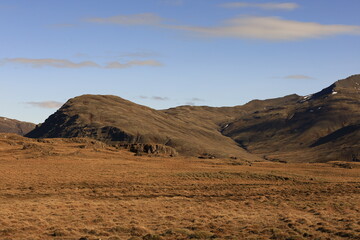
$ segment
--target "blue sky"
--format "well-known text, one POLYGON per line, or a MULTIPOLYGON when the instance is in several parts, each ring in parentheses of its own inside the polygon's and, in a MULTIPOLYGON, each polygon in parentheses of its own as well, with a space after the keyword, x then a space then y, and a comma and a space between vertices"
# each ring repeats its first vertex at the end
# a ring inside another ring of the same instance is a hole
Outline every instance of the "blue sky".
POLYGON ((253 99, 262 99, 278 97, 294 93, 305 95, 321 90, 337 80, 359 73, 360 54, 360 19, 358 15, 360 0, 345 0, 243 1, 207 0, 101 0, 0 0, 0 116, 38 123, 42 122, 69 98, 84 94, 107 94, 116 95, 143 105, 161 109, 188 104, 196 105, 227 106, 241 105, 253 99))

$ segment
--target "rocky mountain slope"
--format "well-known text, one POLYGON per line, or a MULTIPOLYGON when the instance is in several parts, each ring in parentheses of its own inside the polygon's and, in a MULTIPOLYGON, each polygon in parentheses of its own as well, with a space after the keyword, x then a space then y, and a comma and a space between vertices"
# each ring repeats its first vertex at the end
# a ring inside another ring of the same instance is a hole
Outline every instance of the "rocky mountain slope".
POLYGON ((238 156, 249 159, 255 158, 243 149, 238 147, 236 143, 230 138, 223 135, 217 129, 215 124, 208 126, 200 122, 191 123, 180 119, 165 112, 156 110, 136 104, 115 96, 85 95, 71 99, 59 109, 56 113, 52 115, 41 125, 27 135, 28 137, 37 138, 52 138, 59 137, 63 138, 74 137, 91 137, 110 144, 127 145, 138 145, 141 150, 143 144, 157 144, 160 151, 166 147, 185 155, 224 156, 238 156))
MULTIPOLYGON (((358 157, 360 153, 360 74, 337 82, 317 93, 307 96, 299 98, 296 102, 290 101, 279 104, 274 104, 271 108, 265 107, 245 115, 232 122, 227 128, 223 130, 223 134, 230 137, 246 149, 254 153, 263 154, 265 158, 274 159, 285 159, 291 161, 300 161, 304 162, 313 161, 346 160, 351 160, 358 157)), ((266 104, 265 100, 262 104, 266 104)))
POLYGON ((185 155, 210 156, 234 156, 250 160, 266 159, 276 161, 283 160, 296 162, 314 162, 336 160, 357 160, 360 153, 360 75, 355 75, 337 82, 317 93, 303 97, 296 95, 291 95, 280 98, 265 100, 255 100, 241 106, 229 107, 208 107, 182 106, 165 110, 156 110, 136 104, 115 96, 85 95, 71 99, 61 108, 41 125, 26 136, 36 138, 73 137, 90 137, 112 144, 131 145, 157 144, 185 155))
POLYGON ((35 128, 35 124, 26 122, 19 121, 14 119, 4 118, 6 117, 0 117, 0 133, 15 133, 23 136, 24 135, 31 131, 35 128))

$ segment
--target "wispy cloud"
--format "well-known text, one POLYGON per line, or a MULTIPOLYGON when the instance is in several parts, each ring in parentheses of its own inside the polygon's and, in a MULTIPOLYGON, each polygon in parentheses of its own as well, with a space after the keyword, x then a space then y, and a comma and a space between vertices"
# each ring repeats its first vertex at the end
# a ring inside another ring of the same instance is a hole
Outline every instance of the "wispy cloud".
POLYGON ((98 23, 109 24, 130 25, 160 25, 165 19, 155 14, 151 13, 143 13, 141 14, 125 15, 111 16, 113 17, 103 18, 94 18, 86 19, 87 22, 98 23))
POLYGON ((91 61, 85 61, 77 63, 72 62, 72 61, 61 59, 53 59, 49 58, 45 59, 41 59, 21 58, 9 58, 4 60, 5 63, 12 63, 28 65, 35 68, 49 66, 57 68, 73 68, 94 67, 99 67, 101 66, 96 63, 91 61))
POLYGON ((150 99, 161 101, 166 101, 170 99, 167 97, 154 96, 150 99))
POLYGON ((141 95, 142 96, 138 96, 142 99, 148 99, 160 101, 166 101, 171 100, 167 97, 155 96, 150 97, 141 95))
POLYGON ((203 101, 205 100, 195 97, 194 96, 191 100, 192 102, 196 102, 203 101))
POLYGON ((126 63, 122 63, 118 62, 117 61, 108 63, 105 67, 105 68, 112 69, 118 69, 127 68, 135 66, 152 66, 154 67, 163 66, 163 64, 157 61, 153 60, 146 60, 144 61, 130 61, 126 63))
POLYGON ((12 63, 19 64, 28 65, 35 68, 45 67, 66 68, 78 68, 91 67, 95 68, 114 69, 121 69, 128 68, 136 66, 162 66, 162 63, 155 60, 136 61, 136 60, 123 63, 116 61, 110 62, 105 65, 101 65, 92 61, 85 61, 77 63, 73 62, 69 60, 59 59, 50 59, 52 58, 43 59, 19 58, 14 58, 10 59, 4 59, 2 63, 12 63))
POLYGON ((172 28, 183 30, 199 34, 203 36, 227 38, 252 39, 257 39, 275 41, 286 41, 306 39, 317 38, 336 35, 347 34, 360 34, 360 26, 344 25, 328 25, 310 22, 302 22, 282 19, 278 17, 238 17, 240 18, 235 18, 225 21, 221 26, 207 27, 185 26, 173 26, 172 28))
POLYGON ((268 10, 293 10, 299 7, 299 5, 295 3, 289 3, 291 2, 285 3, 258 3, 240 2, 228 2, 230 3, 225 3, 220 5, 221 7, 228 8, 258 8, 268 10))
POLYGON ((25 103, 36 107, 45 108, 53 109, 54 108, 60 108, 63 104, 63 103, 55 101, 44 101, 40 102, 27 102, 25 103))
POLYGON ((145 14, 127 15, 123 15, 106 18, 97 18, 89 19, 88 22, 125 25, 150 25, 156 27, 186 31, 205 37, 230 38, 247 39, 257 39, 271 41, 289 41, 318 38, 339 35, 360 35, 360 26, 354 25, 324 24, 313 22, 306 22, 283 19, 279 17, 264 17, 254 16, 238 17, 226 20, 219 24, 214 26, 175 25, 167 23, 165 19, 152 13, 143 13, 145 14))
POLYGON ((299 74, 301 75, 289 75, 284 77, 284 79, 288 79, 301 80, 311 80, 316 78, 314 78, 309 76, 303 75, 299 74))

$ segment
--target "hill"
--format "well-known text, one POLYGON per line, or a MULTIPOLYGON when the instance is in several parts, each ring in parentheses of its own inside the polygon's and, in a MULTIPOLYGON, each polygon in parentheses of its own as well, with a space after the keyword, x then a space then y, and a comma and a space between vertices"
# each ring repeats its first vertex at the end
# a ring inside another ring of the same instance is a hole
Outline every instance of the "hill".
POLYGON ((115 96, 91 95, 85 95, 71 99, 61 108, 41 125, 27 135, 32 138, 89 137, 108 143, 130 147, 142 151, 155 153, 160 151, 173 154, 175 152, 185 155, 208 157, 238 157, 252 161, 262 159, 277 161, 283 160, 287 161, 310 162, 341 160, 358 160, 360 145, 360 133, 359 129, 360 121, 360 75, 355 75, 337 82, 317 93, 303 97, 294 94, 280 98, 264 100, 255 100, 241 106, 229 107, 184 106, 163 110, 156 110, 136 104, 115 96))
POLYGON ((36 125, 32 123, 19 121, 14 119, 4 118, 6 117, 0 117, 0 133, 15 133, 23 136, 34 129, 36 125))
POLYGON ((231 123, 223 132, 224 135, 229 136, 245 148, 254 153, 263 154, 266 159, 280 159, 292 161, 310 162, 315 161, 346 160, 352 160, 360 155, 360 133, 359 129, 360 119, 360 75, 356 75, 339 81, 317 93, 308 96, 302 97, 296 101, 285 101, 279 104, 273 104, 270 106, 265 106, 267 101, 258 104, 264 108, 252 112, 239 118, 231 123))
POLYGON ((188 122, 162 111, 158 111, 144 106, 139 105, 115 96, 84 95, 69 100, 57 112, 52 115, 42 124, 26 136, 36 138, 58 138, 81 137, 90 137, 107 143, 130 147, 152 152, 167 152, 171 154, 178 152, 184 155, 223 156, 238 156, 245 159, 254 160, 259 158, 251 155, 237 145, 232 139, 221 134, 215 124, 209 126, 201 122, 188 122), (151 149, 145 148, 146 144, 151 144, 151 149))

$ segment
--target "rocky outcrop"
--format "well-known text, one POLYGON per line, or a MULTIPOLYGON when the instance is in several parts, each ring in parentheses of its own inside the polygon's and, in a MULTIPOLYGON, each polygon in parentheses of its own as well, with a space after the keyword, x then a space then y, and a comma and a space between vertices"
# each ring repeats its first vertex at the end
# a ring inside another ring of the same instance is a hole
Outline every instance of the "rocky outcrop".
POLYGON ((131 152, 133 152, 139 155, 143 153, 149 154, 162 155, 172 156, 173 157, 178 155, 178 154, 174 148, 170 147, 160 144, 130 144, 124 147, 128 148, 131 152))

